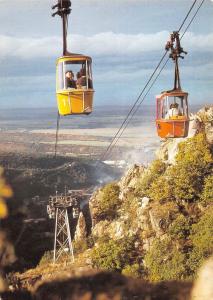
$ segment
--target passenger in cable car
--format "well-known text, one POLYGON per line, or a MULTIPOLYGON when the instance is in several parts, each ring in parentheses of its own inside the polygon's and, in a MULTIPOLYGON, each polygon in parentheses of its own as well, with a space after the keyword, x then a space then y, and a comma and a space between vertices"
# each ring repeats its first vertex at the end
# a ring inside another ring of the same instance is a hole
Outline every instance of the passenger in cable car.
POLYGON ((181 114, 180 112, 178 103, 172 103, 170 106, 170 107, 165 117, 166 119, 170 119, 171 118, 180 116, 181 114))
POLYGON ((81 83, 80 85, 81 81, 80 83, 81 74, 80 71, 76 73, 76 79, 77 77, 76 83, 77 89, 80 89, 81 87, 81 83))
POLYGON ((72 88, 76 89, 76 83, 74 79, 74 75, 72 71, 67 71, 65 74, 65 79, 66 89, 72 88))
POLYGON ((87 69, 83 68, 77 73, 76 77, 77 75, 77 81, 76 83, 78 87, 79 85, 79 88, 83 88, 83 89, 87 88, 91 88, 93 87, 92 84, 92 80, 89 78, 88 77, 86 74, 86 70, 87 69), (88 82, 88 87, 87 84, 87 80, 88 82))

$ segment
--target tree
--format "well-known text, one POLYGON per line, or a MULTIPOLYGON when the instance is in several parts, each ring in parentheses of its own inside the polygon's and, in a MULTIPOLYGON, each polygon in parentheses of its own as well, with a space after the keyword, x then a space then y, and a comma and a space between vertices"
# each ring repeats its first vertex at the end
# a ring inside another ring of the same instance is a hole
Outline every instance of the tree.
POLYGON ((119 199, 119 195, 120 191, 119 186, 115 183, 110 183, 103 188, 101 198, 100 196, 99 203, 99 214, 101 218, 104 218, 110 220, 116 218, 118 215, 118 209, 120 208, 121 204, 121 200, 119 199))

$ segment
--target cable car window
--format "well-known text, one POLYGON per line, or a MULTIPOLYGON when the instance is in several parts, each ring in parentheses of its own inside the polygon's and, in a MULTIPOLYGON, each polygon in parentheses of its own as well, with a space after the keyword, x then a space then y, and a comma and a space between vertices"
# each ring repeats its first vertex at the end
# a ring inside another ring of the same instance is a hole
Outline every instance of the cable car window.
POLYGON ((64 79, 63 72, 64 74, 63 69, 63 63, 59 63, 57 67, 57 89, 64 89, 64 79))
POLYGON ((166 96, 166 97, 163 102, 162 113, 162 117, 166 119, 174 118, 183 116, 187 116, 187 104, 186 100, 187 100, 186 96, 166 96))
POLYGON ((58 81, 57 79, 58 85, 58 89, 62 89, 66 90, 73 89, 91 89, 93 88, 92 77, 91 69, 91 65, 90 61, 85 60, 81 61, 77 61, 65 61, 58 64, 58 81))

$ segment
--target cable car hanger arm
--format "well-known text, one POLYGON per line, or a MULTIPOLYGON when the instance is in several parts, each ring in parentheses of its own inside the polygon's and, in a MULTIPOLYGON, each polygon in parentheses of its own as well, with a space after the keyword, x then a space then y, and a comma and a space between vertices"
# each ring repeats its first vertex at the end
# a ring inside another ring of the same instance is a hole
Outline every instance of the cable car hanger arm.
POLYGON ((57 9, 52 15, 53 17, 57 15, 58 15, 62 18, 63 32, 63 56, 68 55, 69 55, 69 52, 67 50, 67 38, 68 20, 68 16, 71 12, 71 1, 69 0, 58 0, 58 3, 53 6, 52 7, 53 10, 57 8, 57 9))
POLYGON ((166 43, 165 50, 168 51, 170 50, 171 52, 169 56, 174 61, 175 65, 175 73, 174 82, 174 86, 173 90, 181 90, 180 76, 179 69, 178 60, 179 58, 184 59, 184 56, 180 54, 187 54, 187 52, 183 50, 180 43, 179 32, 177 31, 173 31, 173 32, 170 36, 170 40, 166 43))

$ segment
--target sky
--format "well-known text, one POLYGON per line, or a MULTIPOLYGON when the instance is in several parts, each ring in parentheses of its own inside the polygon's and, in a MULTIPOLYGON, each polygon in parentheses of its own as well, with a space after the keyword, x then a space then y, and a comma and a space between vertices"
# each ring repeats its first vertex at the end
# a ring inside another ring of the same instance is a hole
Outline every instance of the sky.
MULTIPOLYGON (((178 29, 193 2, 192 0, 72 0, 72 11, 69 19, 68 42, 68 48, 70 52, 80 53, 91 56, 93 60, 93 74, 95 93, 95 105, 132 105, 143 88, 165 51, 164 48, 171 32, 178 29)), ((56 106, 55 91, 55 61, 62 53, 62 26, 60 17, 51 17, 51 6, 57 2, 56 0, 0 0, 0 108, 23 107, 52 107, 56 106)), ((201 9, 181 41, 183 47, 188 53, 180 63, 180 69, 182 89, 189 92, 189 100, 191 104, 213 104, 213 1, 205 0, 201 9)), ((145 100, 146 104, 154 105, 156 93, 173 88, 173 62, 169 61, 145 100)), ((194 12, 202 0, 198 0, 196 5, 194 12)))

